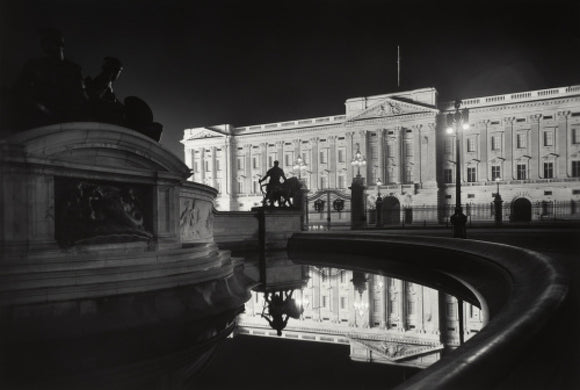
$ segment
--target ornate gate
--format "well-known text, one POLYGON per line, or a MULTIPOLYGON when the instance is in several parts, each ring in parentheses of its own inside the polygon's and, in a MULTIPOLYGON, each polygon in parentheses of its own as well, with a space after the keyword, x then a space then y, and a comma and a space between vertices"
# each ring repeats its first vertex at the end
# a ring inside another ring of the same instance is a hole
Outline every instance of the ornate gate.
POLYGON ((350 229, 351 223, 351 203, 350 194, 337 189, 326 189, 315 193, 306 198, 307 222, 308 230, 321 230, 340 229, 350 229))

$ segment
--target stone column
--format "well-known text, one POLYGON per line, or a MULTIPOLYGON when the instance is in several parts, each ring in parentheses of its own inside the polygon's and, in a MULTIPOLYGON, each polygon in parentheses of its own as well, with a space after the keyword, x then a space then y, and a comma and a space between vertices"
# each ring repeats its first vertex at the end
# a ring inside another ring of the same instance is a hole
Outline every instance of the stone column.
MULTIPOLYGON (((514 131, 514 125, 515 117, 506 117, 503 119, 504 123, 504 127, 506 143, 506 152, 505 156, 506 160, 504 161, 506 174, 505 180, 512 180, 516 177, 514 169, 514 160, 515 150, 517 146, 516 141, 516 135, 514 131)), ((526 141, 529 142, 529 140, 526 141)))
POLYGON ((347 174, 346 181, 347 179, 347 184, 352 182, 353 178, 353 169, 354 169, 350 164, 354 156, 354 152, 353 150, 354 146, 353 141, 354 132, 346 132, 345 134, 346 146, 346 154, 347 174))
POLYGON ((557 115, 558 121, 558 125, 556 129, 556 133, 554 136, 554 151, 558 156, 556 165, 554 168, 554 177, 559 179, 569 177, 570 172, 569 155, 569 149, 570 139, 568 136, 569 129, 568 128, 568 119, 571 114, 571 111, 559 111, 557 115))
POLYGON ((285 166, 284 165, 284 141, 277 141, 276 144, 277 160, 278 160, 281 167, 285 166))
POLYGON ((204 147, 200 149, 200 175, 199 182, 205 184, 206 174, 205 166, 206 156, 205 147, 204 147))
MULTIPOLYGON (((372 171, 372 165, 369 158, 368 151, 368 130, 359 130, 359 143, 360 151, 363 156, 366 160, 367 163, 365 167, 361 170, 361 174, 364 178, 368 185, 368 179, 372 176, 368 173, 372 171)), ((356 149, 354 152, 356 153, 356 149)))
POLYGON ((337 186, 336 179, 337 181, 337 161, 336 140, 336 136, 328 136, 329 146, 329 154, 328 158, 329 168, 329 188, 336 188, 337 186))
POLYGON ((264 142, 260 144, 261 158, 259 169, 260 169, 260 174, 261 176, 265 175, 265 174, 270 167, 268 165, 268 142, 264 142))
POLYGON ((422 174, 423 172, 421 162, 422 157, 421 152, 422 147, 421 138, 421 132, 423 125, 421 124, 417 124, 412 127, 412 142, 413 154, 412 158, 414 163, 413 172, 413 182, 422 182, 422 174))
POLYGON ((311 165, 310 169, 312 173, 311 176, 311 181, 310 185, 313 192, 317 191, 319 188, 319 162, 318 164, 319 156, 319 137, 314 137, 310 138, 311 146, 311 165))
POLYGON ((377 173, 377 177, 381 179, 386 184, 385 168, 384 157, 384 137, 385 129, 377 129, 377 154, 378 152, 377 160, 378 168, 377 173))
POLYGON ((399 331, 405 331, 407 327, 407 313, 406 309, 407 293, 407 289, 406 282, 402 281, 403 280, 398 280, 399 294, 399 299, 397 303, 399 306, 400 322, 399 331))
POLYGON ((249 144, 244 146, 245 158, 245 169, 244 173, 246 177, 245 178, 245 194, 249 194, 253 193, 252 171, 252 146, 253 145, 249 144))
POLYGON ((540 153, 540 147, 542 140, 540 128, 540 122, 542 115, 540 114, 534 114, 529 117, 531 129, 529 133, 530 138, 531 152, 532 159, 528 160, 528 179, 536 179, 540 178, 540 172, 542 172, 540 153))
POLYGON ((216 162, 216 149, 218 149, 214 146, 212 146, 210 150, 211 150, 210 170, 211 172, 211 183, 210 185, 215 188, 216 186, 217 179, 216 162))

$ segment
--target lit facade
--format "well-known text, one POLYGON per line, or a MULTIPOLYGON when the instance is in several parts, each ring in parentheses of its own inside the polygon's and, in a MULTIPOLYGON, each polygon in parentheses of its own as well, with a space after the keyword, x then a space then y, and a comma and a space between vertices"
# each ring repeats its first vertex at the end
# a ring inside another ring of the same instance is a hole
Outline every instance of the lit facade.
MULTIPOLYGON (((455 201, 455 138, 445 132, 447 114, 454 111, 453 102, 438 102, 435 88, 424 89, 345 100, 345 114, 241 127, 222 125, 184 130, 185 163, 193 170, 192 180, 219 188, 218 210, 247 210, 260 204, 262 196, 258 180, 277 159, 288 176, 292 176, 297 157, 301 156, 307 167, 301 175, 311 193, 330 188, 346 191, 357 172, 350 164, 357 150, 365 157, 367 164, 361 171, 367 185, 367 193, 371 205, 377 194, 377 178, 382 182, 380 189, 386 205, 393 204, 402 209, 452 205, 455 201)), ((508 207, 529 209, 530 219, 542 219, 558 201, 566 208, 561 214, 566 218, 575 218, 580 212, 575 205, 580 199, 580 85, 551 89, 465 99, 462 106, 470 111, 470 128, 460 133, 462 149, 461 154, 462 201, 467 204, 490 206, 499 182, 500 194, 508 207), (534 207, 542 202, 542 216, 534 207)), ((482 217, 491 217, 486 207, 482 217)), ((417 212, 414 221, 421 220, 421 215, 417 212)))
MULTIPOLYGON (((422 367, 426 367, 439 359, 444 351, 460 346, 460 331, 458 301, 454 297, 418 284, 380 275, 365 274, 366 281, 358 288, 353 284, 353 271, 330 268, 310 267, 308 282, 305 287, 294 291, 293 296, 305 309, 300 319, 290 319, 281 337, 296 340, 350 345, 350 357, 354 360, 422 367)), ((236 333, 262 337, 278 337, 261 315, 265 306, 263 293, 252 291, 252 298, 245 304, 245 312, 239 316, 236 333)), ((484 324, 482 312, 476 307, 463 302, 463 339, 467 340, 481 330, 484 324)))

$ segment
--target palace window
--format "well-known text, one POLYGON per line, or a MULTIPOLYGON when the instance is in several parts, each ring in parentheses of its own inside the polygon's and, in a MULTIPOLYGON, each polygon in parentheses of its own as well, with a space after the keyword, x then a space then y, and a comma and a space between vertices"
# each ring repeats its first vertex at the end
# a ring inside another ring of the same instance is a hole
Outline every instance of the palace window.
POLYGON ((553 146, 553 130, 548 130, 543 132, 543 142, 544 146, 553 146))
POLYGON ((237 171, 242 170, 243 164, 243 159, 240 157, 238 157, 237 160, 237 171))
POLYGON ((320 178, 320 189, 326 189, 327 187, 327 178, 323 176, 321 177, 320 178))
POLYGON ((338 178, 338 188, 346 188, 346 184, 345 186, 346 180, 344 179, 346 179, 344 175, 339 175, 338 178))
POLYGON ((345 151, 342 147, 341 149, 338 149, 338 156, 337 158, 339 163, 344 163, 345 161, 345 151))
POLYGON ((220 160, 218 159, 215 161, 216 171, 221 171, 221 167, 220 160))
POLYGON ((475 182, 477 178, 476 177, 476 168, 474 167, 468 167, 467 170, 467 181, 470 182, 475 182))
POLYGON ((526 180, 527 178, 527 165, 525 164, 517 164, 517 180, 526 180))
POLYGON ((238 193, 240 193, 240 194, 244 193, 244 188, 243 183, 240 178, 239 180, 238 178, 238 193))
POLYGON ((320 163, 323 164, 327 164, 327 162, 328 150, 326 149, 321 151, 320 150, 319 156, 320 154, 320 163))
POLYGON ((408 156, 413 156, 413 144, 410 142, 406 142, 405 145, 405 155, 408 156))
POLYGON ((501 150, 501 140, 500 135, 495 135, 491 137, 491 150, 492 150, 496 151, 501 150))
POLYGON ((341 297, 340 300, 340 307, 341 309, 345 309, 346 307, 346 297, 341 297))
POLYGON ((199 173, 199 164, 196 160, 194 163, 194 171, 195 173, 199 173))
POLYGON ((475 144, 475 139, 474 137, 471 137, 467 138, 467 152, 474 152, 476 151, 475 144))
POLYGON ((444 169, 443 173, 444 179, 444 183, 452 183, 453 181, 453 174, 452 169, 444 169))
POLYGON ((580 177, 580 161, 572 161, 572 176, 575 177, 580 177))
POLYGON ((516 144, 517 148, 522 149, 527 147, 527 139, 526 134, 521 133, 516 135, 516 144))
POLYGON ((285 159, 284 163, 286 167, 290 167, 293 163, 293 153, 286 153, 284 157, 285 157, 285 159))
POLYGON ((501 179, 501 170, 499 165, 496 165, 491 167, 491 178, 492 180, 501 179))
POLYGON ((301 157, 302 155, 302 161, 303 159, 304 164, 308 164, 310 163, 309 154, 309 153, 305 151, 306 152, 302 152, 301 157))
POLYGON ((553 178, 553 163, 551 162, 547 162, 545 163, 544 164, 544 174, 543 178, 547 179, 549 178, 553 178))
POLYGON ((572 131, 572 143, 575 144, 580 144, 580 128, 573 128, 572 131))
POLYGON ((270 154, 268 157, 268 167, 272 167, 274 165, 273 163, 276 159, 276 158, 275 154, 270 154))
POLYGON ((323 308, 326 308, 327 306, 327 296, 324 296, 323 294, 322 299, 322 304, 323 308))
POLYGON ((205 160, 207 161, 204 161, 204 168, 206 172, 209 172, 209 161, 205 160))
POLYGON ((257 157, 253 157, 252 160, 252 167, 255 169, 259 168, 258 158, 257 157))

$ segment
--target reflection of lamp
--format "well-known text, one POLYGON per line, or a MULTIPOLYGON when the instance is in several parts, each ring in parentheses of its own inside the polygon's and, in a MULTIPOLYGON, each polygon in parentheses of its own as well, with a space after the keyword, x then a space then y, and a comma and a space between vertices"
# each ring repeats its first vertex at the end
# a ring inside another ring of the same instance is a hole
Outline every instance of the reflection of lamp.
POLYGON ((356 311, 359 315, 361 318, 364 315, 369 306, 370 305, 366 302, 363 302, 362 300, 362 296, 361 296, 359 301, 354 303, 354 307, 356 311))
POLYGON ((300 181, 301 178, 301 173, 302 171, 306 171, 307 167, 305 163, 301 156, 298 156, 294 165, 293 166, 293 170, 298 173, 298 177, 300 181))
POLYGON ((461 170, 460 153, 461 145, 459 137, 460 129, 467 130, 469 129, 469 125, 468 121, 469 115, 469 109, 460 110, 461 101, 457 100, 455 103, 455 113, 449 113, 447 116, 447 122, 449 126, 446 133, 451 134, 455 133, 456 141, 456 200, 455 213, 451 218, 451 222, 454 226, 453 233, 453 237, 460 238, 466 238, 466 227, 467 217, 463 213, 461 205, 461 170))
POLYGON ((351 162, 352 167, 356 166, 357 168, 357 176, 360 176, 360 167, 366 165, 366 161, 363 155, 361 154, 359 145, 357 142, 357 150, 353 159, 351 162))

